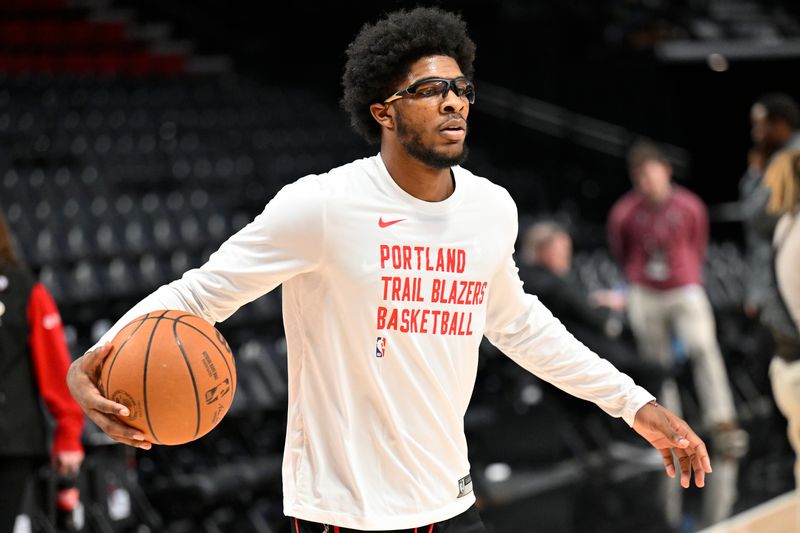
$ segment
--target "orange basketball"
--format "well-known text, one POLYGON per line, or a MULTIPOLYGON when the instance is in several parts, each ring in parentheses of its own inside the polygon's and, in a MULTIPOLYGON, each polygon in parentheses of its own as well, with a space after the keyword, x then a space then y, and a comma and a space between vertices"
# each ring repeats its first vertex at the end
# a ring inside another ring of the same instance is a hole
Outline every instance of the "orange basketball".
POLYGON ((119 418, 125 423, 142 431, 146 440, 156 444, 177 445, 200 438, 216 426, 229 410, 236 390, 236 375, 233 356, 228 343, 214 327, 199 317, 185 311, 161 310, 148 313, 131 321, 114 338, 112 352, 107 356, 102 369, 99 386, 105 397, 128 407, 131 416, 119 418))

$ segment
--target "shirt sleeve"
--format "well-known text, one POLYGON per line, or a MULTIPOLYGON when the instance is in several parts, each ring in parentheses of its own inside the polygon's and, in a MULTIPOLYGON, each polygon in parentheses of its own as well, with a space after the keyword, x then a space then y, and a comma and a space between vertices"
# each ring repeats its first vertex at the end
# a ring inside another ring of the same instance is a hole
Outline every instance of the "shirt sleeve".
MULTIPOLYGON (((636 385, 630 377, 616 369, 613 365, 590 350, 571 335, 566 329, 536 297, 524 293, 517 269, 512 257, 513 238, 510 241, 507 260, 491 281, 488 302, 486 336, 492 343, 523 368, 572 395, 593 402, 611 416, 621 417, 632 427, 636 412, 654 397, 644 389, 636 385)), ((514 225, 513 234, 517 233, 514 225)))
POLYGON ((67 371, 71 361, 63 330, 60 314, 54 301, 43 284, 38 283, 33 286, 27 306, 27 318, 29 326, 29 345, 34 370, 40 395, 56 423, 52 449, 53 453, 68 451, 83 451, 81 437, 84 421, 83 413, 68 391, 66 380, 67 371))
POLYGON ((161 287, 138 303, 120 318, 95 346, 111 340, 118 331, 135 318, 149 312, 162 309, 187 311, 200 316, 212 324, 223 321, 245 304, 265 294, 292 277, 312 271, 317 267, 324 252, 324 234, 325 200, 318 176, 309 176, 283 188, 251 223, 224 242, 202 267, 188 271, 180 279, 161 287))

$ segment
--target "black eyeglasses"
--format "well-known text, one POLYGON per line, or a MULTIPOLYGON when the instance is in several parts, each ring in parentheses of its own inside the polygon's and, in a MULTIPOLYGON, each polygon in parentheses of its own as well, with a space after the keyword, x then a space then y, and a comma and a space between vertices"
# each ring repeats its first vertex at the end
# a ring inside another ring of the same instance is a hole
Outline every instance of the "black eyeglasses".
POLYGON ((395 93, 382 103, 386 104, 405 97, 420 98, 427 98, 441 95, 443 99, 446 98, 451 88, 458 97, 466 97, 470 104, 474 104, 475 100, 475 87, 473 83, 465 77, 459 77, 450 80, 442 78, 428 78, 420 80, 401 90, 395 93))

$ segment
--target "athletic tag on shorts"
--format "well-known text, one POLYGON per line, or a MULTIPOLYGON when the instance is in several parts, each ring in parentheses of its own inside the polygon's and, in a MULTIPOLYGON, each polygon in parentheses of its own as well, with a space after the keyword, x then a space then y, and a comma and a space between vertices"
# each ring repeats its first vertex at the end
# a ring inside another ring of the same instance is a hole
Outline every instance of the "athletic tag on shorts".
POLYGON ((472 481, 471 479, 471 475, 468 475, 458 481, 459 491, 458 498, 462 497, 468 494, 472 493, 473 489, 472 481))

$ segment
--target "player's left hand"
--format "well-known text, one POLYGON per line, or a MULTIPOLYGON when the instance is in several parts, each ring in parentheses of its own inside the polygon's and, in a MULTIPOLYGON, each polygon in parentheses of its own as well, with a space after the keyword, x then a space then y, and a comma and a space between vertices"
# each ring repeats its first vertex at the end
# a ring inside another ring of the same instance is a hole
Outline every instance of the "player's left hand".
POLYGON ((705 482, 705 475, 712 472, 710 459, 705 444, 690 427, 686 422, 667 409, 655 402, 650 402, 638 410, 635 416, 633 428, 661 453, 667 475, 673 479, 676 475, 673 457, 673 452, 678 459, 681 472, 680 479, 681 486, 687 489, 690 485, 691 474, 693 470, 696 487, 703 487, 705 482))
POLYGON ((59 476, 72 476, 78 473, 84 457, 84 453, 81 451, 64 451, 55 453, 53 457, 53 465, 59 476))

